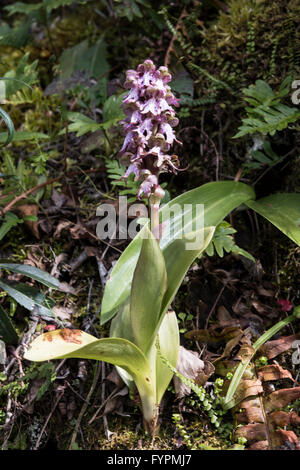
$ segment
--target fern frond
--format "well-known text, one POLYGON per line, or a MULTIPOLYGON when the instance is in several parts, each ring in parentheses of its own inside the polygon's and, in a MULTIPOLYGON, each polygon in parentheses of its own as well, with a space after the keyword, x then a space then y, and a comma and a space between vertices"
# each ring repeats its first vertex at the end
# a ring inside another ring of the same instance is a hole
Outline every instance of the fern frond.
POLYGON ((300 118, 300 112, 297 108, 288 106, 281 103, 281 99, 288 94, 291 77, 287 77, 281 85, 279 91, 276 95, 270 86, 264 80, 257 80, 255 84, 243 90, 244 98, 251 106, 246 107, 247 117, 242 120, 242 126, 239 127, 239 131, 233 138, 241 137, 248 134, 259 133, 265 135, 267 134, 274 135, 276 131, 284 130, 288 125, 296 121, 300 118))

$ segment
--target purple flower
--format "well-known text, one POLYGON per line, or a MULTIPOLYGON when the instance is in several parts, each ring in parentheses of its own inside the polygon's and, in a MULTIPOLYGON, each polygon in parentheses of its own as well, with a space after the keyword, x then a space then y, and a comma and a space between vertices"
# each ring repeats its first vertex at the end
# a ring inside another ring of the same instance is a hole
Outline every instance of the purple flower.
POLYGON ((139 198, 143 195, 149 197, 158 187, 158 175, 163 172, 171 172, 176 173, 178 157, 168 153, 174 141, 178 142, 173 129, 178 123, 173 106, 178 106, 178 101, 167 84, 172 78, 166 66, 157 68, 151 60, 147 59, 134 70, 128 70, 126 74, 126 80, 124 85, 129 91, 122 104, 126 118, 122 122, 125 133, 125 138, 120 153, 124 155, 130 155, 130 164, 124 176, 125 180, 133 172, 136 180, 142 180, 138 193, 139 198))

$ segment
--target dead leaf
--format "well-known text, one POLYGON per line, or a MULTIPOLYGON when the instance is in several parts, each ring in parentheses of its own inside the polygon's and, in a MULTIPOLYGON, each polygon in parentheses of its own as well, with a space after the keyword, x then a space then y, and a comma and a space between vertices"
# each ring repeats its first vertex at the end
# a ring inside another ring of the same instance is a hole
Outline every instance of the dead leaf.
POLYGON ((263 388, 260 380, 253 380, 245 379, 240 382, 240 383, 238 388, 234 396, 235 403, 239 403, 246 398, 251 396, 255 396, 263 393, 263 388))
POLYGON ((296 426, 300 425, 300 418, 297 414, 296 412, 292 411, 288 413, 289 412, 281 411, 276 411, 270 414, 269 415, 269 420, 273 422, 276 426, 282 427, 287 426, 296 426))
MULTIPOLYGON (((16 206, 14 210, 20 218, 23 218, 29 216, 33 216, 37 217, 39 209, 37 205, 35 204, 21 204, 23 205, 16 206)), ((25 220, 24 223, 25 225, 38 240, 40 237, 38 227, 38 221, 25 220)))
POLYGON ((288 370, 284 369, 277 363, 271 365, 267 365, 259 369, 258 374, 258 378, 263 381, 269 381, 283 379, 287 378, 295 382, 291 374, 288 370))
POLYGON ((54 238, 59 238, 60 234, 61 234, 62 230, 66 229, 73 225, 74 224, 70 221, 61 221, 57 226, 55 231, 53 235, 54 238))
POLYGON ((270 412, 275 410, 279 408, 283 408, 292 402, 300 398, 300 386, 298 387, 282 389, 276 391, 267 396, 265 400, 265 406, 266 412, 270 412))
POLYGON ((240 329, 234 326, 235 327, 228 327, 222 330, 221 332, 211 328, 210 329, 194 330, 187 332, 185 335, 186 338, 191 339, 202 342, 206 342, 215 344, 227 342, 232 339, 238 336, 243 336, 244 332, 240 329))
POLYGON ((238 428, 235 434, 238 437, 243 437, 247 439, 247 441, 251 442, 256 441, 265 441, 267 436, 265 424, 263 423, 254 423, 252 424, 248 424, 244 426, 238 428))
POLYGON ((282 337, 276 340, 266 342, 260 349, 261 353, 266 356, 270 359, 271 359, 288 350, 292 347, 293 342, 300 339, 300 334, 295 334, 297 335, 293 335, 282 337))
POLYGON ((200 372, 200 373, 196 379, 195 381, 198 386, 204 386, 206 383, 209 377, 215 372, 215 368, 212 363, 208 361, 204 361, 204 370, 200 372))
POLYGON ((242 409, 242 412, 236 414, 237 421, 240 423, 244 422, 251 423, 264 423, 264 417, 259 397, 254 398, 248 398, 238 405, 238 409, 242 409))
POLYGON ((234 326, 239 327, 240 325, 239 321, 233 318, 228 311, 224 306, 220 306, 217 311, 218 323, 221 327, 232 326, 234 326))
MULTIPOLYGON (((178 360, 176 368, 179 373, 188 378, 192 380, 197 380, 197 377, 201 374, 204 369, 204 363, 199 357, 198 353, 188 350, 181 346, 180 345, 179 351, 178 360)), ((173 378, 176 395, 180 398, 191 393, 191 389, 181 381, 178 377, 174 376, 173 378)))
POLYGON ((269 448, 269 444, 267 440, 263 441, 259 441, 252 444, 248 449, 251 450, 268 450, 269 448))
POLYGON ((293 431, 287 430, 279 429, 272 433, 272 438, 273 446, 275 443, 276 449, 280 449, 284 445, 288 445, 289 450, 300 450, 299 440, 295 433, 293 431))

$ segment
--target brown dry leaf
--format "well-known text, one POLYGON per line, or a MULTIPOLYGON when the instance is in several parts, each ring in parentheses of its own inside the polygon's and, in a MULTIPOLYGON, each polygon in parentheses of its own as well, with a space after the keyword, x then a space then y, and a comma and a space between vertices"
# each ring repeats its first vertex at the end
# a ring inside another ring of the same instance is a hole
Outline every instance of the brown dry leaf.
POLYGON ((274 292, 272 290, 268 289, 268 290, 260 286, 258 286, 257 289, 258 294, 266 297, 274 297, 274 292))
POLYGON ((234 399, 237 404, 246 398, 251 396, 255 396, 263 393, 263 388, 260 380, 251 380, 245 379, 241 381, 239 386, 234 396, 234 399))
POLYGON ((252 444, 248 449, 251 450, 267 450, 269 449, 269 445, 267 440, 263 441, 259 441, 252 444))
POLYGON ((287 430, 279 429, 272 433, 272 444, 276 446, 277 450, 278 449, 284 445, 288 445, 289 450, 300 450, 299 440, 295 433, 293 431, 287 430))
POLYGON ((255 352, 253 348, 250 344, 242 344, 242 345, 239 352, 236 357, 236 359, 240 359, 242 363, 245 363, 249 361, 253 356, 255 352))
POLYGON ((300 397, 300 386, 298 387, 290 388, 277 390, 269 395, 265 398, 265 408, 266 412, 270 412, 275 410, 279 408, 283 408, 300 397))
POLYGON ((258 377, 260 380, 267 381, 283 379, 287 378, 295 382, 291 374, 288 370, 284 369, 277 363, 271 365, 267 365, 259 369, 258 373, 258 377))
POLYGON ((240 423, 244 422, 251 423, 264 423, 264 417, 259 396, 254 398, 248 398, 238 405, 238 409, 244 410, 240 413, 236 414, 237 421, 240 423))
MULTIPOLYGON (((17 215, 21 218, 28 216, 37 216, 39 208, 36 204, 23 204, 15 207, 15 212, 17 212, 17 215)), ((38 227, 38 223, 37 219, 36 221, 25 220, 24 223, 25 225, 38 240, 40 237, 38 227)))
POLYGON ((239 327, 240 325, 239 321, 233 318, 228 311, 224 306, 220 306, 217 311, 218 323, 221 327, 232 326, 234 326, 239 327))
POLYGON ((105 406, 103 414, 106 415, 115 412, 122 411, 123 405, 123 397, 127 395, 128 395, 128 388, 129 387, 125 386, 112 397, 107 402, 105 406))
POLYGON ((262 441, 266 440, 267 436, 265 424, 263 423, 256 423, 252 424, 248 424, 237 429, 236 433, 234 434, 238 437, 243 437, 247 439, 247 441, 251 442, 256 441, 262 441))
POLYGON ((270 414, 269 415, 269 420, 273 422, 276 426, 284 427, 285 426, 295 426, 300 425, 300 418, 297 414, 297 413, 293 411, 288 413, 289 412, 280 411, 276 411, 270 414))
POLYGON ((200 372, 200 373, 196 379, 195 381, 197 385, 202 386, 204 386, 206 383, 209 377, 215 372, 215 368, 212 363, 208 361, 204 361, 204 370, 200 372))
POLYGON ((80 223, 79 222, 70 229, 70 233, 73 239, 81 239, 85 237, 88 233, 86 228, 80 223))
POLYGON ((213 362, 215 369, 215 373, 220 376, 225 377, 229 372, 233 374, 235 370, 239 363, 238 361, 225 359, 221 360, 217 359, 213 362))
POLYGON ((52 201, 56 207, 60 209, 61 208, 64 206, 68 199, 68 198, 66 195, 58 193, 58 192, 55 188, 52 190, 51 199, 52 201))
POLYGON ((118 373, 116 369, 117 368, 113 368, 111 372, 107 375, 106 380, 107 380, 115 384, 118 387, 120 387, 125 384, 124 383, 122 379, 118 373))
MULTIPOLYGON (((188 378, 192 380, 196 380, 200 375, 204 369, 204 363, 199 357, 198 353, 188 350, 181 346, 180 345, 179 351, 178 360, 176 368, 179 373, 188 378)), ((191 393, 191 389, 181 381, 178 377, 174 376, 173 378, 176 395, 180 398, 191 393)))
POLYGON ((266 356, 270 359, 271 359, 288 350, 292 347, 293 342, 300 339, 300 334, 295 334, 297 335, 293 335, 282 337, 276 340, 266 342, 260 349, 261 353, 266 356))
POLYGON ((60 234, 61 234, 62 230, 69 228, 69 227, 74 224, 70 221, 63 221, 59 222, 53 235, 54 238, 59 238, 60 234))
POLYGON ((232 339, 238 336, 240 337, 244 334, 242 330, 236 327, 227 327, 220 332, 214 329, 210 328, 209 330, 205 329, 199 330, 193 330, 186 333, 185 336, 186 338, 196 340, 196 341, 213 343, 215 344, 227 342, 232 339))
POLYGON ((67 321, 65 320, 70 320, 74 312, 74 310, 73 309, 61 306, 54 306, 52 309, 53 312, 55 316, 61 320, 67 321))

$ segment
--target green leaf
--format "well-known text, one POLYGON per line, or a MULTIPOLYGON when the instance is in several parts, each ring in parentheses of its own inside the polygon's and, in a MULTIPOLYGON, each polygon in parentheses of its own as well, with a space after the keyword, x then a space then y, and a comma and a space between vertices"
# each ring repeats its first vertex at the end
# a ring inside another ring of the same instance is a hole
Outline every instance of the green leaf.
MULTIPOLYGON (((50 139, 48 138, 50 137, 43 133, 38 132, 18 131, 14 133, 13 138, 8 142, 18 142, 36 140, 41 140, 50 139)), ((0 134, 0 143, 3 143, 7 141, 9 136, 9 133, 5 132, 1 133, 0 134)))
POLYGON ((181 95, 181 94, 191 97, 189 98, 193 98, 194 94, 194 83, 192 78, 189 73, 184 69, 186 68, 181 67, 180 69, 173 74, 173 79, 170 83, 171 89, 181 95))
MULTIPOLYGON (((256 197, 252 188, 242 183, 225 181, 209 183, 186 193, 174 199, 160 209, 160 216, 162 220, 168 221, 169 217, 169 212, 177 204, 183 210, 182 214, 178 215, 171 213, 169 229, 170 236, 166 236, 164 230, 160 244, 163 252, 173 240, 183 235, 183 216, 190 214, 192 209, 197 204, 204 204, 204 227, 216 226, 234 209, 246 201, 256 197)), ((132 278, 138 259, 141 248, 142 242, 141 238, 144 227, 122 254, 118 261, 114 267, 105 288, 102 304, 101 319, 102 324, 110 320, 119 307, 125 302, 130 293, 132 278)), ((185 224, 186 233, 194 231, 197 221, 197 213, 191 219, 189 225, 185 224)))
POLYGON ((15 28, 11 28, 6 24, 2 24, 0 28, 0 46, 7 46, 11 47, 18 48, 24 47, 27 43, 30 33, 31 19, 27 20, 29 21, 22 22, 19 26, 15 28))
POLYGON ((139 258, 135 270, 132 283, 130 306, 131 325, 135 344, 146 354, 152 346, 156 336, 160 317, 162 300, 166 289, 166 270, 164 257, 157 241, 149 229, 146 229, 144 233, 148 236, 143 241, 139 258))
POLYGON ((11 5, 4 7, 4 9, 8 11, 10 16, 17 13, 29 14, 42 9, 43 8, 49 12, 53 10, 63 6, 67 6, 76 3, 84 4, 88 1, 86 0, 43 0, 42 2, 35 4, 30 3, 28 4, 21 2, 15 2, 11 5))
POLYGON ((289 193, 291 194, 278 193, 278 194, 271 195, 256 201, 247 201, 246 204, 252 209, 268 220, 298 245, 300 245, 300 194, 289 193))
POLYGON ((60 57, 59 61, 61 73, 60 78, 65 79, 69 78, 73 73, 80 70, 86 72, 91 76, 96 78, 107 73, 109 69, 109 65, 106 59, 106 45, 103 35, 92 47, 89 47, 88 40, 85 40, 72 47, 65 50, 60 57))
POLYGON ((133 378, 138 389, 142 401, 144 416, 146 420, 154 416, 156 412, 156 402, 155 391, 152 376, 152 372, 144 355, 138 347, 126 339, 120 338, 110 338, 98 339, 80 330, 64 330, 57 330, 38 336, 31 344, 29 348, 25 353, 24 358, 33 361, 41 361, 68 358, 73 358, 92 359, 100 361, 104 361, 121 367, 129 373, 133 378))
POLYGON ((282 83, 279 91, 276 95, 266 81, 257 80, 255 84, 243 90, 244 98, 252 107, 246 107, 247 117, 242 120, 242 124, 239 128, 239 132, 233 138, 238 138, 248 134, 259 133, 264 135, 268 134, 273 135, 278 131, 285 129, 288 125, 300 119, 300 111, 294 107, 290 107, 280 103, 281 99, 286 95, 289 78, 282 83))
POLYGON ((18 218, 15 214, 11 212, 7 212, 5 215, 5 219, 0 228, 0 240, 2 240, 5 236, 11 229, 12 228, 16 226, 20 223, 23 223, 23 219, 18 218))
POLYGON ((29 286, 23 284, 16 286, 12 286, 1 281, 0 282, 0 287, 10 295, 15 301, 28 310, 33 311, 35 307, 41 315, 45 315, 53 317, 52 311, 45 305, 45 297, 41 294, 35 289, 29 286))
POLYGON ((13 140, 15 131, 13 122, 12 121, 9 115, 0 107, 0 116, 3 120, 8 130, 8 132, 3 134, 5 135, 5 138, 3 140, 4 146, 6 146, 13 140))
POLYGON ((20 264, 0 262, 0 269, 6 269, 13 272, 29 277, 45 285, 50 288, 59 289, 60 287, 60 282, 55 278, 46 272, 45 272, 38 268, 32 266, 20 264))
POLYGON ((240 362, 236 369, 233 377, 228 388, 226 396, 224 400, 223 407, 227 410, 233 407, 238 404, 238 401, 233 397, 245 372, 253 357, 258 350, 263 344, 269 340, 279 331, 284 327, 289 324, 294 320, 298 319, 297 309, 294 313, 283 320, 280 321, 273 326, 262 335, 258 339, 252 346, 253 354, 248 356, 244 361, 240 362))
POLYGON ((4 342, 6 344, 16 344, 18 341, 18 336, 13 326, 9 317, 1 305, 0 306, 0 337, 4 342))
POLYGON ((37 82, 38 78, 38 73, 37 69, 38 61, 36 60, 29 64, 28 62, 30 53, 28 51, 21 59, 18 64, 16 70, 11 70, 5 73, 4 77, 7 81, 6 82, 6 98, 9 98, 13 95, 19 90, 23 89, 25 86, 29 86, 37 82))
MULTIPOLYGON (((134 343, 134 339, 131 325, 130 310, 130 302, 128 301, 121 307, 118 313, 114 317, 111 322, 110 329, 110 337, 118 337, 126 339, 134 343)), ((132 389, 134 383, 132 377, 123 369, 117 366, 116 367, 118 372, 122 379, 129 389, 132 389)))
POLYGON ((119 121, 125 117, 125 116, 121 107, 122 102, 124 97, 126 93, 123 93, 119 95, 111 95, 105 102, 103 108, 103 120, 102 127, 106 130, 113 126, 119 121))
POLYGON ((36 310, 34 314, 44 317, 55 317, 51 309, 55 306, 55 301, 51 299, 44 296, 39 290, 33 287, 26 284, 20 283, 14 288, 19 292, 23 294, 33 301, 36 310))
MULTIPOLYGON (((158 337, 161 355, 167 359, 171 365, 175 368, 177 364, 179 347, 180 342, 179 339, 178 322, 174 311, 170 311, 165 314, 159 330, 158 337)), ((159 404, 173 376, 173 372, 162 361, 158 352, 156 355, 156 389, 157 401, 159 404)))
POLYGON ((212 239, 215 227, 207 227, 188 234, 181 239, 174 239, 165 249, 163 253, 165 259, 167 274, 167 289, 162 302, 161 316, 165 313, 175 296, 179 288, 186 273, 193 262, 206 248, 212 239), (198 246, 192 250, 188 244, 194 244, 198 246))

